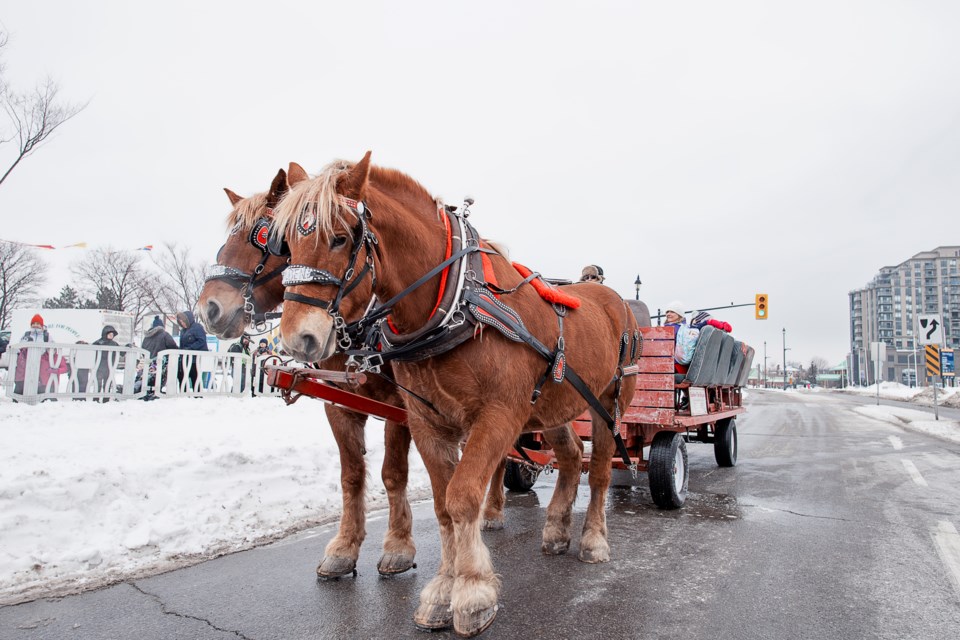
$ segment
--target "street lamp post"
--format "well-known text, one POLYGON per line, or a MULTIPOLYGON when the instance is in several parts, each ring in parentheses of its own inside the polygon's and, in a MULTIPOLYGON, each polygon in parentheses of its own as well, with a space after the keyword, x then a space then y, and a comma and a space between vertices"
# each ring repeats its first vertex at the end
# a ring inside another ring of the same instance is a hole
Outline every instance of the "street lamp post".
POLYGON ((635 286, 636 298, 635 298, 638 302, 640 299, 639 297, 640 287, 642 284, 639 274, 638 274, 636 279, 634 283, 635 286))
POLYGON ((786 330, 783 328, 783 389, 786 390, 787 386, 787 376, 786 353, 788 351, 792 349, 785 346, 785 334, 786 330))

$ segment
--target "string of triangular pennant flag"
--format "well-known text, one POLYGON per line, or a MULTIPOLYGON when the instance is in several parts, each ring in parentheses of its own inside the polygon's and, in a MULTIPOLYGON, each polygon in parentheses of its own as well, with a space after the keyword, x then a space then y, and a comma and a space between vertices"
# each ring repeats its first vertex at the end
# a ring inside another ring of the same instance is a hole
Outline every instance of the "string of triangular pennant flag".
MULTIPOLYGON (((58 246, 47 244, 36 244, 10 240, 4 240, 0 239, 0 242, 7 242, 14 244, 30 247, 48 250, 69 249, 73 248, 84 249, 89 248, 87 242, 79 242, 71 244, 58 246)), ((150 244, 132 249, 134 251, 152 251, 155 246, 151 244, 150 244)))

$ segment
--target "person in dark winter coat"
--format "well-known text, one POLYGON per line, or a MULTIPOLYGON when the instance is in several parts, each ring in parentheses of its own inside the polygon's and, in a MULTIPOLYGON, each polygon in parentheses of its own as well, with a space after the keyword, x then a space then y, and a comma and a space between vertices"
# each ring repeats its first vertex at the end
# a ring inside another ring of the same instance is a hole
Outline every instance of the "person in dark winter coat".
MULTIPOLYGON (((192 311, 187 310, 177 313, 177 321, 182 330, 180 336, 180 350, 204 351, 208 350, 205 330, 200 324, 196 322, 192 311)), ((197 383, 197 358, 193 357, 189 369, 190 390, 198 390, 197 383)), ((182 386, 184 377, 187 373, 183 356, 178 374, 178 383, 182 386)))
MULTIPOLYGON (((96 374, 97 380, 97 390, 100 392, 109 392, 113 390, 115 385, 111 379, 111 372, 115 371, 119 358, 119 352, 108 350, 102 350, 99 354, 99 363, 96 374)), ((93 342, 92 345, 103 346, 111 346, 116 347, 120 345, 113 339, 117 336, 117 331, 112 325, 107 325, 102 329, 101 338, 93 342)), ((102 402, 107 402, 109 398, 103 398, 102 402)))
MULTIPOLYGON (((178 345, 169 333, 165 331, 162 321, 159 316, 155 316, 151 328, 146 332, 141 347, 149 352, 151 361, 155 361, 158 353, 163 350, 172 349, 177 349, 178 345)), ((207 344, 204 337, 204 345, 207 344)))
MULTIPOLYGON (((150 359, 147 365, 147 380, 148 390, 147 399, 152 399, 157 392, 156 373, 160 363, 157 362, 158 353, 164 350, 177 349, 178 345, 171 335, 165 331, 163 322, 159 316, 155 316, 150 329, 146 332, 141 347, 150 353, 150 359)), ((160 388, 166 383, 166 368, 164 368, 163 378, 160 382, 160 388)))
MULTIPOLYGON (((239 341, 230 346, 228 350, 229 353, 240 353, 249 356, 251 355, 251 347, 250 336, 244 333, 241 337, 239 341)), ((240 390, 243 391, 246 385, 245 385, 247 374, 246 369, 246 365, 241 366, 241 373, 240 390)))

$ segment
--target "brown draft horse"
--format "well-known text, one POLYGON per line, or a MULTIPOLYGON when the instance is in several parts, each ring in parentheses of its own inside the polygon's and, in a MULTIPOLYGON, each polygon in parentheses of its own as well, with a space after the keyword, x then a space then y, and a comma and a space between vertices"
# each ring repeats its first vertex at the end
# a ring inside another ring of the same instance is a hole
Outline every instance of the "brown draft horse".
MULTIPOLYGON (((414 622, 423 629, 453 628, 459 635, 470 637, 485 630, 496 616, 500 582, 480 535, 482 498, 494 471, 520 433, 570 422, 588 408, 585 400, 568 382, 547 383, 538 402, 531 404, 531 395, 545 368, 545 360, 529 346, 512 341, 490 327, 475 326, 471 338, 451 350, 425 359, 395 362, 396 380, 424 399, 406 402, 412 436, 430 474, 442 544, 441 568, 422 591, 414 622)), ((317 177, 294 186, 275 213, 274 230, 288 241, 292 263, 304 266, 300 274, 336 274, 345 283, 354 272, 348 266, 358 255, 374 267, 373 291, 380 301, 388 301, 445 260, 451 235, 445 227, 443 207, 421 185, 399 171, 370 166, 370 152, 357 164, 334 162, 317 177)), ((616 292, 600 284, 582 283, 563 288, 581 300, 580 308, 568 310, 562 326, 566 359, 610 415, 623 414, 633 395, 633 384, 614 384, 622 360, 621 340, 637 329, 633 315, 616 292)), ((330 357, 342 341, 335 312, 353 316, 366 301, 363 296, 341 296, 343 290, 319 278, 307 284, 288 283, 281 329, 286 349, 304 361, 330 357), (339 310, 329 305, 331 299, 339 301, 339 310)), ((607 425, 593 409, 593 443, 589 479, 591 496, 583 527, 579 556, 585 563, 610 560, 604 508, 615 441, 607 425)), ((497 253, 489 258, 495 280, 505 292, 501 301, 518 311, 529 332, 546 344, 559 344, 558 317, 510 263, 497 253)), ((441 277, 437 275, 393 304, 389 320, 395 333, 406 336, 428 324, 441 298, 441 277)), ((568 546, 577 472, 558 482, 542 536, 544 552, 563 552, 568 546)), ((580 465, 580 441, 564 437, 553 443, 562 464, 580 465)), ((480 287, 486 276, 472 268, 463 273, 472 286, 480 287)), ((440 313, 457 315, 449 308, 440 313)))
MULTIPOLYGON (((267 254, 251 241, 251 234, 261 219, 270 220, 273 209, 287 190, 287 175, 281 168, 267 192, 243 198, 225 189, 233 208, 228 218, 229 235, 217 258, 217 264, 232 270, 235 278, 222 277, 208 280, 203 289, 199 302, 200 315, 207 328, 222 338, 238 338, 251 320, 244 308, 243 286, 264 258, 262 274, 267 277, 247 289, 256 310, 271 311, 283 302, 283 286, 277 270, 287 266, 287 258, 267 254)), ((365 533, 365 490, 366 476, 364 430, 367 416, 325 403, 324 408, 340 452, 343 505, 338 533, 328 544, 317 570, 318 577, 331 578, 353 573, 365 533)), ((410 442, 409 429, 395 422, 385 421, 385 454, 381 475, 388 496, 389 522, 377 571, 385 575, 404 572, 414 566, 415 548, 411 532, 412 516, 406 493, 410 442)), ((367 383, 351 391, 387 403, 402 406, 395 387, 371 375, 367 383)), ((345 356, 335 356, 322 363, 328 369, 344 369, 345 356)), ((308 178, 306 173, 297 163, 290 163, 290 176, 295 180, 308 178)))

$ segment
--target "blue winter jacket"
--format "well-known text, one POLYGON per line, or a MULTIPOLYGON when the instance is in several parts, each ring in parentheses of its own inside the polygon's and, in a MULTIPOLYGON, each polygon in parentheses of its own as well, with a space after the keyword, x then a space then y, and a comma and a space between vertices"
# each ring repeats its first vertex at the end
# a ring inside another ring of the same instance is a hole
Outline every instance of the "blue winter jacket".
POLYGON ((192 311, 185 311, 177 314, 178 319, 183 318, 188 327, 183 329, 180 335, 180 349, 185 350, 208 351, 205 329, 200 324, 195 321, 192 311))

